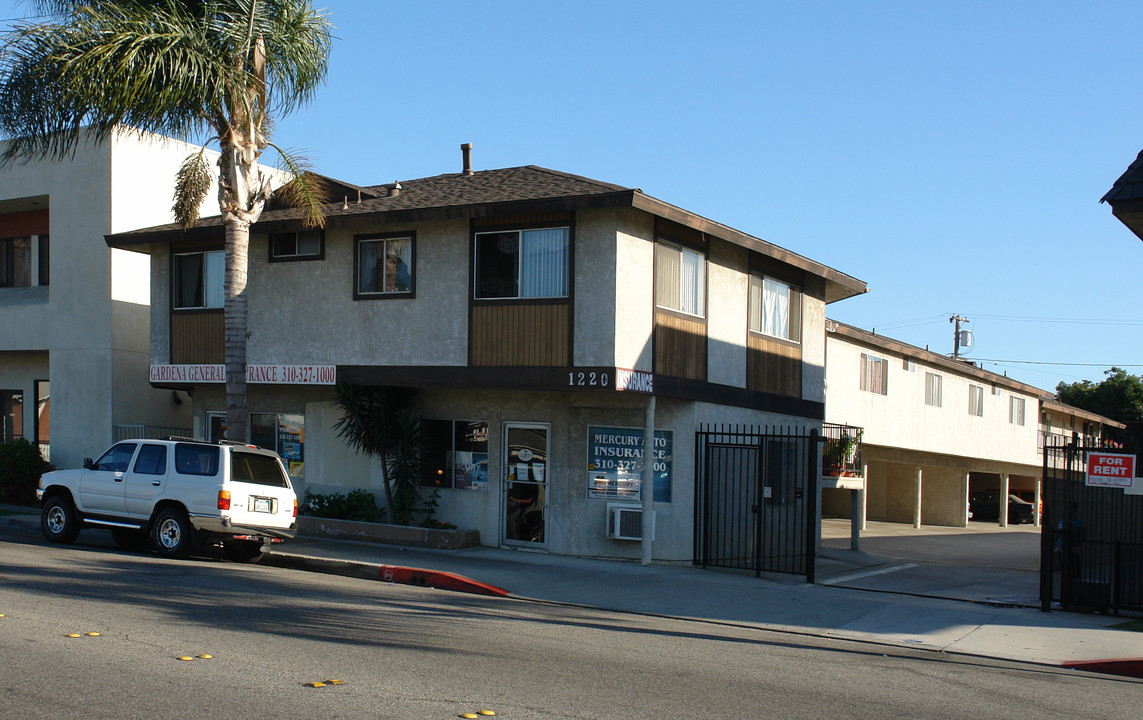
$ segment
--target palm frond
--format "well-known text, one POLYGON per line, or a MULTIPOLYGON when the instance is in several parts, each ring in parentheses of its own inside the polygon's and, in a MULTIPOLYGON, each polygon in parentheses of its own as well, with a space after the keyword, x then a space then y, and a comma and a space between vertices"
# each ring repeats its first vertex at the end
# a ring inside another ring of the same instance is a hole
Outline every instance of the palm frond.
POLYGON ((275 194, 285 205, 300 209, 303 214, 303 224, 308 227, 324 227, 325 221, 324 205, 328 200, 328 188, 322 177, 312 170, 312 164, 308 158, 295 151, 288 151, 270 143, 277 151, 280 159, 279 168, 287 171, 291 177, 290 181, 277 190, 275 194))
POLYGON ((205 158, 205 147, 192 154, 185 159, 176 174, 176 181, 174 193, 172 211, 177 222, 185 229, 191 227, 199 217, 199 210, 209 191, 214 175, 205 158))

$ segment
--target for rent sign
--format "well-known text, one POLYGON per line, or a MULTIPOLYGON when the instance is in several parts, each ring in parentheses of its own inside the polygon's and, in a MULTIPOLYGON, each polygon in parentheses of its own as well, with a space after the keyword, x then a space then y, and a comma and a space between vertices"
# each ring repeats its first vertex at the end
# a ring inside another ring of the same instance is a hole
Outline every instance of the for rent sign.
POLYGON ((1135 456, 1126 454, 1100 453, 1088 453, 1086 476, 1086 485, 1091 486, 1118 487, 1129 488, 1133 485, 1135 474, 1135 456))

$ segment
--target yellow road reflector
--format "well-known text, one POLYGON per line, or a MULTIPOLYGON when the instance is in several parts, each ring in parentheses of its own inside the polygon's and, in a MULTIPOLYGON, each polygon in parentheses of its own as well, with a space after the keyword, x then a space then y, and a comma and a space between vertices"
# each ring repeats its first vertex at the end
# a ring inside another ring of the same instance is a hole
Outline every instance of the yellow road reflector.
POLYGON ((85 635, 92 637, 99 637, 101 633, 95 632, 89 632, 85 635))
POLYGON ((197 656, 200 659, 212 659, 213 657, 212 655, 208 654, 201 654, 197 656))
POLYGON ((467 713, 462 713, 458 715, 458 717, 468 719, 475 719, 479 717, 476 713, 466 712, 467 713))
POLYGON ((324 681, 326 685, 334 685, 343 684, 344 681, 343 681, 339 679, 333 679, 324 681))
POLYGON ((2 613, 0 613, 0 618, 2 618, 6 616, 2 613))
POLYGON ((181 661, 192 661, 194 658, 190 656, 181 656, 177 658, 177 659, 181 661))
POLYGON ((308 686, 316 688, 325 686, 325 682, 312 682, 308 683, 304 683, 308 686))
POLYGON ((489 710, 480 710, 477 714, 484 716, 493 716, 497 714, 493 711, 489 710))
POLYGON ((66 637, 73 638, 78 638, 82 636, 78 633, 70 633, 66 635, 66 637))

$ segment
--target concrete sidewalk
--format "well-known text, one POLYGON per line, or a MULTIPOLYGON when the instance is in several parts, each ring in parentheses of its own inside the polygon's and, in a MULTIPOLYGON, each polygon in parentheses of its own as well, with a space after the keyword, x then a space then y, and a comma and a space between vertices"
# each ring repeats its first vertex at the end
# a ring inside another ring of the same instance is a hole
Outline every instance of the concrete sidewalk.
MULTIPOLYGON (((702 569, 563 557, 528 551, 484 547, 449 551, 414 549, 376 544, 301 537, 276 547, 264 560, 266 564, 369 578, 493 593, 499 588, 515 598, 718 623, 1055 666, 1084 667, 1143 677, 1143 634, 1110 628, 1130 618, 1058 612, 1045 613, 1040 610, 839 587, 829 582, 869 573, 895 572, 901 562, 848 550, 828 550, 818 563, 818 584, 808 585, 796 577, 774 576, 756 580, 752 575, 702 569)), ((39 534, 38 515, 0 516, 0 532, 39 534)))

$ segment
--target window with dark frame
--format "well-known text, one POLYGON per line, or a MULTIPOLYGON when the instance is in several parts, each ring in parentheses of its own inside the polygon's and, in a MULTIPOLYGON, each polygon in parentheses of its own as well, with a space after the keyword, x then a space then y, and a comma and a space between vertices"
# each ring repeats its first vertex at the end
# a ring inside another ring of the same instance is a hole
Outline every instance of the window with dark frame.
POLYGON ((0 442, 10 442, 24 437, 23 400, 23 390, 8 390, 0 389, 0 442))
POLYGON ((657 241, 655 247, 655 304, 660 307, 701 318, 705 318, 706 274, 705 254, 661 241, 657 241))
POLYGON ((224 304, 224 295, 223 286, 225 270, 225 251, 177 253, 173 256, 172 275, 172 297, 174 309, 209 309, 222 308, 224 304))
POLYGON ((31 287, 32 272, 31 257, 32 243, 30 237, 0 238, 0 287, 31 287))
POLYGON ((569 280, 569 249, 570 227, 554 227, 476 233, 474 239, 474 298, 480 300, 546 298, 563 298, 568 296, 569 280))
POLYGON ((421 481, 422 486, 449 489, 487 490, 488 434, 488 423, 484 421, 438 420, 422 420, 421 481))
POLYGON ((292 232, 270 233, 269 238, 270 253, 269 258, 271 262, 302 260, 321 260, 324 256, 324 235, 322 230, 316 228, 292 232))
POLYGON ((792 285, 767 276, 752 274, 750 278, 748 315, 749 329, 753 332, 794 342, 800 342, 801 318, 801 292, 792 285))
POLYGON ((371 235, 355 237, 355 275, 354 298, 402 297, 413 296, 415 289, 415 272, 414 268, 415 232, 396 235, 371 235))

